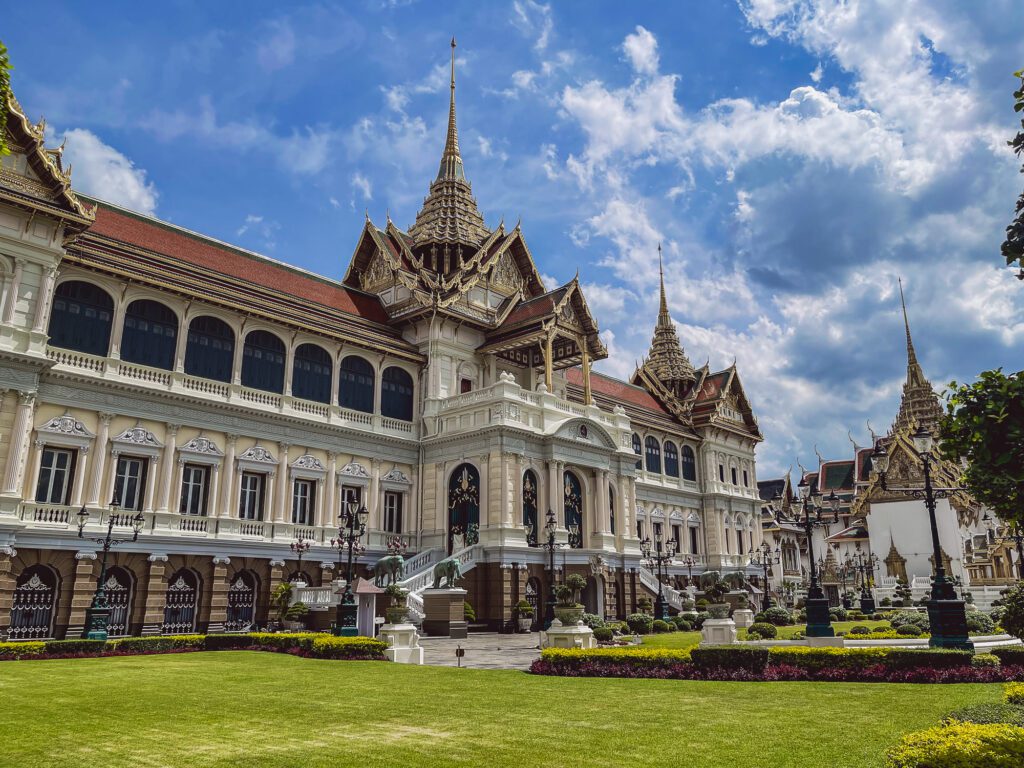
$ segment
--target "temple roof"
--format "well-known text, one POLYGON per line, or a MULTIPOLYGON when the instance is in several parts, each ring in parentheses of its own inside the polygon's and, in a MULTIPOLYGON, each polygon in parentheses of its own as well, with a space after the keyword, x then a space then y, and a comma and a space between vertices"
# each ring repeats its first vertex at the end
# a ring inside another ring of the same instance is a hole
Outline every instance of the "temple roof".
POLYGON ((938 430, 939 422, 942 416, 942 409, 939 399, 925 375, 917 359, 911 335, 902 285, 900 280, 900 296, 905 326, 907 350, 907 374, 903 389, 899 411, 893 426, 892 432, 909 431, 918 426, 922 426, 934 433, 938 430))

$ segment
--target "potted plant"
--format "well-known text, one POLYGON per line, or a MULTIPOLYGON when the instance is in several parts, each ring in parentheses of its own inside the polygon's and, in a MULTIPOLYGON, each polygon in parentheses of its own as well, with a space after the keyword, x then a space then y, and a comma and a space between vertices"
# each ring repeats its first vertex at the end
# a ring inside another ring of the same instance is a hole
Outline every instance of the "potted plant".
POLYGON ((384 589, 384 593, 390 600, 389 606, 386 609, 387 622, 391 625, 401 624, 405 622, 408 611, 406 600, 407 591, 396 583, 391 583, 384 589))
POLYGON ((287 582, 283 582, 274 589, 271 595, 270 602, 276 617, 275 621, 271 622, 275 631, 281 629, 284 624, 286 614, 291 604, 291 600, 293 593, 293 585, 287 582))
POLYGON ((646 614, 651 615, 653 608, 653 602, 650 597, 642 596, 637 601, 637 606, 640 612, 646 614))
POLYGON ((525 633, 529 633, 532 628, 534 613, 533 607, 526 600, 521 600, 516 606, 516 611, 519 631, 525 633))
POLYGON ((743 589, 746 584, 746 578, 742 573, 738 572, 728 574, 724 577, 717 571, 708 571, 700 575, 699 586, 709 602, 707 609, 712 618, 720 619, 729 618, 730 606, 726 599, 726 595, 733 591, 743 589))
POLYGON ((286 629, 293 631, 301 630, 305 628, 305 624, 304 620, 310 609, 302 602, 300 601, 289 606, 283 614, 283 622, 286 629))
POLYGON ((586 582, 585 578, 577 574, 572 574, 566 577, 565 582, 555 588, 555 595, 557 602, 554 608, 554 613, 563 626, 575 626, 581 621, 585 609, 583 605, 578 602, 578 597, 581 590, 585 588, 586 582))

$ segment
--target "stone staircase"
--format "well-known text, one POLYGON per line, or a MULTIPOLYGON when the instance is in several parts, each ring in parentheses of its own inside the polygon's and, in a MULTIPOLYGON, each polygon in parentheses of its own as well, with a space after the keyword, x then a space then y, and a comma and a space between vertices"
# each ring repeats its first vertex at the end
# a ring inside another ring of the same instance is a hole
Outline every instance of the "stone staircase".
MULTIPOLYGON (((409 562, 414 564, 406 567, 411 571, 416 568, 412 575, 399 582, 399 585, 408 591, 407 600, 410 621, 417 626, 421 625, 424 617, 423 596, 423 591, 433 585, 433 566, 442 559, 443 550, 437 549, 429 551, 438 554, 425 564, 414 562, 415 558, 409 562)), ((473 569, 483 556, 483 547, 479 544, 474 544, 456 552, 451 556, 458 559, 463 574, 473 569)))
MULTIPOLYGON (((639 574, 641 583, 651 594, 653 599, 656 597, 659 587, 657 576, 651 571, 644 567, 640 567, 639 574)), ((670 607, 678 611, 682 610, 684 597, 679 591, 663 583, 661 587, 670 607)))

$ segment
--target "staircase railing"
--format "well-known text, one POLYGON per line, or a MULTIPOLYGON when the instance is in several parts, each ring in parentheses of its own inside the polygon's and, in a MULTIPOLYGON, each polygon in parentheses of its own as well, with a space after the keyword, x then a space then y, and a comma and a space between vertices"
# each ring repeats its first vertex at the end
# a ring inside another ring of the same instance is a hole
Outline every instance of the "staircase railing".
MULTIPOLYGON (((658 579, 652 571, 642 567, 639 570, 641 584, 656 595, 659 589, 659 583, 658 579)), ((668 602, 669 606, 677 610, 682 610, 682 598, 679 592, 668 585, 662 584, 661 589, 668 602)))
MULTIPOLYGON (((428 565, 397 584, 407 590, 407 605, 412 622, 417 625, 421 623, 425 615, 422 592, 433 584, 433 567, 437 563, 431 560, 428 565)), ((483 552, 482 545, 475 544, 455 552, 452 556, 458 560, 463 574, 475 567, 483 552)))

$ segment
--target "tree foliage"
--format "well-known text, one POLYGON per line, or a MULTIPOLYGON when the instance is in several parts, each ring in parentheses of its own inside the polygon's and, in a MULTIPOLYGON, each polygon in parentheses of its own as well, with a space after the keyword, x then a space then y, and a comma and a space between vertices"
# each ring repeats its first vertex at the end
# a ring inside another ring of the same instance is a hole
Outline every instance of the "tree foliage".
POLYGON ((10 71, 11 67, 6 46, 0 41, 0 156, 9 154, 6 139, 6 126, 8 114, 8 99, 10 92, 10 71))
POLYGON ((971 384, 951 383, 947 396, 947 413, 943 419, 941 429, 943 454, 951 460, 965 460, 966 464, 961 480, 975 498, 993 510, 1002 520, 1024 526, 1024 371, 1008 374, 998 370, 981 372, 978 381, 971 384))
MULTIPOLYGON (((1020 278, 1024 280, 1024 192, 1017 200, 1015 211, 1015 217, 1006 230, 1006 239, 1000 247, 1008 265, 1018 262, 1021 268, 1020 278)), ((1015 73, 1015 77, 1020 78, 1021 82, 1020 88, 1014 92, 1014 112, 1022 114, 1021 128, 1024 129, 1024 69, 1015 73)), ((1024 159, 1024 130, 1021 130, 1008 143, 1018 157, 1024 159)), ((1024 164, 1020 171, 1024 174, 1024 164)))

